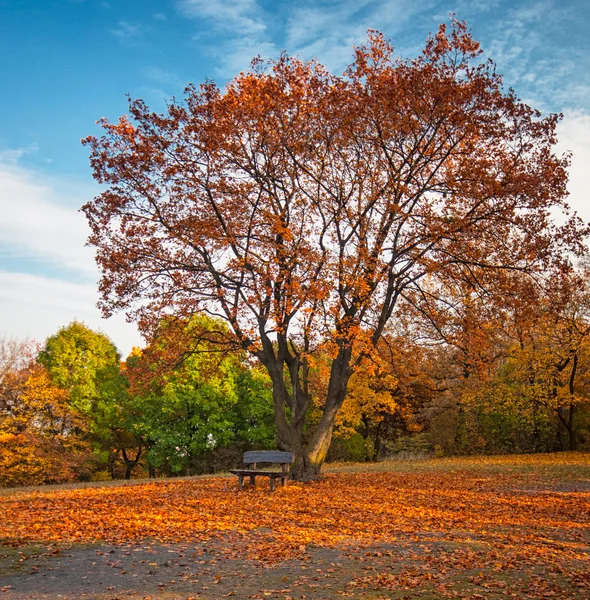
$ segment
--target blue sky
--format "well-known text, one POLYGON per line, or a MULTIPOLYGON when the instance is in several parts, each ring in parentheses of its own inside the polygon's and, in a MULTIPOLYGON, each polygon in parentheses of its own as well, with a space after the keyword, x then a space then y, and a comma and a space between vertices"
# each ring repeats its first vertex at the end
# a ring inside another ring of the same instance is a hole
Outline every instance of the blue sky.
POLYGON ((181 97, 186 83, 214 79, 221 85, 245 67, 254 56, 275 57, 284 49, 305 59, 317 58, 335 72, 341 72, 351 59, 353 46, 363 41, 369 28, 378 29, 391 38, 399 55, 415 56, 423 46, 425 38, 452 12, 466 21, 509 85, 520 97, 543 112, 563 112, 565 117, 559 129, 560 149, 574 152, 570 176, 570 204, 588 221, 590 217, 590 78, 590 1, 584 0, 219 0, 0 0, 0 334, 41 340, 76 318, 108 334, 124 354, 141 341, 134 328, 121 316, 103 321, 95 307, 97 273, 91 250, 83 247, 88 231, 79 207, 97 192, 80 138, 97 133, 96 120, 104 116, 113 119, 126 112, 126 94, 144 99, 153 109, 162 110, 168 97, 181 97))

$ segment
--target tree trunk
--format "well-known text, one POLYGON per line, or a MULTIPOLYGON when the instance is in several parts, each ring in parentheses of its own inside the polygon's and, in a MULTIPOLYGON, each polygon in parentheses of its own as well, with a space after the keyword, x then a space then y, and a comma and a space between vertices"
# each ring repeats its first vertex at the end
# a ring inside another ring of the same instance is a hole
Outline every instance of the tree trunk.
POLYGON ((296 455, 291 471, 294 479, 304 481, 318 479, 321 475, 321 469, 324 463, 331 443, 335 418, 344 400, 349 379, 352 372, 351 364, 351 348, 343 345, 332 362, 327 394, 323 412, 319 422, 307 440, 304 436, 304 426, 311 399, 298 379, 298 370, 289 365, 292 393, 287 388, 284 378, 284 361, 267 350, 262 359, 270 375, 273 385, 273 397, 277 447, 282 450, 292 452, 296 455), (289 409, 290 419, 286 417, 289 409))
POLYGON ((574 421, 575 405, 571 402, 569 408, 568 422, 567 429, 569 437, 569 450, 573 451, 577 449, 577 443, 574 426, 574 421))
MULTIPOLYGON (((567 450, 573 451, 577 449, 577 443, 574 424, 575 405, 571 402, 566 413, 565 408, 559 408, 557 411, 557 415, 561 424, 566 431, 568 436, 567 442, 567 450)), ((558 428, 558 438, 560 447, 560 451, 564 449, 563 441, 558 428)))
MULTIPOLYGON (((575 381, 579 359, 578 353, 576 351, 573 355, 572 367, 569 379, 569 388, 570 402, 566 414, 566 409, 562 407, 557 408, 557 415, 561 423, 565 429, 568 435, 568 449, 571 451, 576 450, 577 446, 574 424, 575 404, 575 381)), ((563 450, 563 443, 559 435, 561 448, 563 450)), ((565 365, 566 367, 570 362, 569 358, 565 365)), ((555 389, 554 395, 556 398, 557 392, 555 389)))
POLYGON ((131 478, 132 472, 135 467, 138 464, 142 454, 142 445, 140 444, 137 451, 135 459, 130 459, 127 454, 125 448, 121 448, 122 455, 125 465, 125 471, 124 480, 130 480, 131 478))
POLYGON ((572 451, 577 449, 577 444, 574 427, 575 399, 575 380, 577 372, 578 363, 579 359, 577 351, 574 355, 572 363, 572 369, 570 374, 569 383, 570 402, 567 429, 569 436, 569 449, 572 451))
POLYGON ((467 418, 466 411, 460 402, 457 408, 457 426, 454 443, 455 447, 455 452, 459 454, 465 454, 467 447, 467 418))
POLYGON ((373 451, 373 456, 372 458, 373 462, 378 462, 380 458, 382 444, 381 437, 382 432, 383 428, 383 424, 385 420, 385 418, 379 422, 376 428, 373 451))
POLYGON ((361 419, 364 427, 362 435, 364 444, 365 462, 371 462, 373 453, 371 448, 369 450, 369 442, 370 424, 368 418, 363 414, 361 419))

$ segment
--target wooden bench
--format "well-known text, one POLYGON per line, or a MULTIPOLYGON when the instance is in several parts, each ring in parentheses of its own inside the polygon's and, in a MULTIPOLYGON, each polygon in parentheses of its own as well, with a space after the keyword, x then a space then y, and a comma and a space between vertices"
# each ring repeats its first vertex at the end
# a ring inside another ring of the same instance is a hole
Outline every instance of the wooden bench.
POLYGON ((269 477, 270 483, 270 491, 274 491, 276 479, 280 479, 282 486, 285 486, 289 477, 289 465, 293 463, 294 459, 294 454, 289 452, 275 451, 249 451, 244 453, 242 462, 250 468, 244 469, 234 469, 229 472, 238 476, 238 488, 241 492, 243 488, 244 477, 250 477, 250 485, 255 486, 255 480, 257 476, 262 476, 269 477), (282 471, 257 469, 257 464, 264 463, 279 464, 282 471))

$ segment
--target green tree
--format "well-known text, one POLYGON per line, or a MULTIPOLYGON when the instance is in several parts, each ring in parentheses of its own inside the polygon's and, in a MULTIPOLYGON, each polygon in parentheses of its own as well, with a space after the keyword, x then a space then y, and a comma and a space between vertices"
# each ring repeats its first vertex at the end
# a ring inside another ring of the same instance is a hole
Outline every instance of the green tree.
POLYGON ((112 384, 112 380, 117 378, 120 368, 120 356, 115 346, 107 336, 99 332, 95 332, 77 320, 62 328, 54 335, 48 338, 38 357, 39 362, 47 369, 53 382, 60 387, 69 391, 72 406, 83 413, 90 414, 100 398, 112 384))
POLYGON ((271 393, 267 377, 259 370, 250 370, 245 361, 245 352, 236 352, 228 328, 222 321, 202 315, 195 315, 188 323, 183 320, 167 320, 162 323, 159 335, 143 353, 136 353, 127 359, 126 370, 131 382, 131 397, 126 416, 127 428, 140 439, 148 450, 147 459, 151 470, 157 467, 174 473, 182 472, 191 473, 204 470, 205 457, 232 444, 266 446, 273 437, 271 393), (228 347, 224 351, 222 338, 226 338, 228 347))
POLYGON ((117 463, 124 463, 124 478, 130 478, 133 468, 138 465, 143 451, 143 444, 125 427, 124 417, 129 399, 126 380, 121 370, 120 356, 115 346, 107 336, 102 333, 94 331, 78 321, 74 321, 47 339, 44 347, 38 355, 38 360, 47 370, 53 383, 60 388, 68 391, 70 406, 86 417, 87 429, 84 433, 103 463, 107 464, 113 478, 118 476, 117 463))

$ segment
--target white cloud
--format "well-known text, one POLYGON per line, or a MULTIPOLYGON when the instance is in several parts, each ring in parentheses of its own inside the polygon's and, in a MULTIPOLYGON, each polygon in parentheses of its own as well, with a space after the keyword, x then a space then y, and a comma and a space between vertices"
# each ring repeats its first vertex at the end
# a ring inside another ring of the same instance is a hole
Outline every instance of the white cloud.
POLYGON ((216 69, 217 74, 226 77, 232 77, 249 68, 253 58, 260 56, 266 59, 271 58, 276 58, 279 53, 278 48, 271 42, 260 41, 250 38, 244 38, 231 41, 228 43, 223 54, 223 58, 222 67, 216 69))
POLYGON ((37 152, 38 148, 37 144, 32 144, 23 148, 12 149, 8 149, 0 150, 0 165, 5 164, 14 165, 18 163, 19 159, 28 154, 33 154, 37 152))
POLYGON ((158 83, 172 86, 177 87, 181 87, 183 84, 179 77, 173 73, 165 70, 161 68, 151 66, 153 67, 145 67, 143 70, 143 74, 150 79, 158 83))
POLYGON ((125 43, 132 44, 137 38, 141 36, 143 32, 143 28, 141 26, 129 23, 125 21, 119 21, 115 28, 111 29, 110 32, 112 34, 120 40, 125 43))
POLYGON ((202 39, 205 44, 205 51, 216 58, 215 74, 221 77, 231 77, 250 66, 251 59, 259 55, 266 58, 278 56, 279 49, 271 39, 271 32, 265 20, 269 16, 256 0, 177 0, 178 11, 184 16, 199 22, 204 21, 208 27, 200 26, 199 31, 192 38, 199 43, 202 39), (214 42, 209 41, 209 35, 212 31, 215 35, 214 42))
MULTIPOLYGON (((40 176, 13 163, 0 162, 0 212, 3 216, 0 222, 0 244, 9 251, 10 256, 33 259, 59 267, 70 269, 86 276, 96 274, 92 249, 84 247, 89 231, 85 217, 76 210, 85 201, 91 198, 94 189, 89 186, 85 189, 81 189, 62 181, 54 188, 40 181, 40 176)), ((7 152, 10 158, 18 158, 19 150, 7 152)))
POLYGON ((297 54, 306 59, 318 58, 320 62, 335 72, 343 70, 353 59, 353 47, 366 41, 368 29, 376 29, 388 36, 393 36, 393 43, 396 43, 395 34, 404 28, 414 16, 430 8, 430 2, 415 2, 411 0, 346 0, 335 4, 321 5, 314 3, 294 6, 287 21, 286 36, 287 44, 290 53, 297 54))
POLYGON ((564 119, 558 126, 557 132, 559 141, 558 148, 560 152, 572 151, 571 165, 569 172, 570 176, 568 186, 568 190, 570 194, 569 203, 586 222, 590 222, 590 203, 589 199, 590 181, 590 142, 590 112, 582 111, 570 111, 565 113, 564 119))
POLYGON ((124 317, 119 315, 107 320, 102 319, 96 305, 98 294, 96 282, 100 276, 93 257, 94 251, 84 246, 89 230, 85 217, 77 209, 97 191, 94 186, 75 183, 64 178, 52 179, 18 165, 16 161, 25 152, 13 150, 1 152, 5 162, 0 162, 0 244, 4 255, 17 264, 25 258, 35 273, 10 272, 5 265, 0 272, 0 333, 22 339, 31 337, 40 342, 75 319, 83 321, 91 328, 104 331, 126 356, 133 345, 141 345, 141 339, 135 326, 125 323, 124 317), (50 265, 56 277, 34 274, 46 272, 50 265), (70 281, 73 276, 83 283, 70 281))
POLYGON ((262 10, 256 0, 178 0, 177 4, 181 13, 190 18, 205 19, 212 23, 219 30, 228 31, 235 35, 259 35, 266 30, 266 26, 261 16, 262 10))
POLYGON ((106 319, 102 318, 96 304, 98 298, 95 284, 79 284, 23 273, 0 271, 0 333, 10 337, 14 336, 20 339, 31 338, 41 343, 60 328, 76 320, 84 322, 88 327, 105 333, 115 344, 121 352, 123 357, 127 356, 133 346, 145 345, 135 326, 126 322, 122 314, 106 319))
POLYGON ((584 18, 573 4, 549 0, 538 2, 524 1, 502 12, 498 11, 497 18, 489 20, 479 27, 487 32, 484 37, 488 40, 485 44, 486 53, 498 64, 499 72, 503 74, 507 86, 514 87, 519 95, 531 100, 532 105, 546 111, 561 111, 565 109, 588 105, 590 82, 588 75, 590 63, 586 40, 579 37, 579 22, 584 18))

